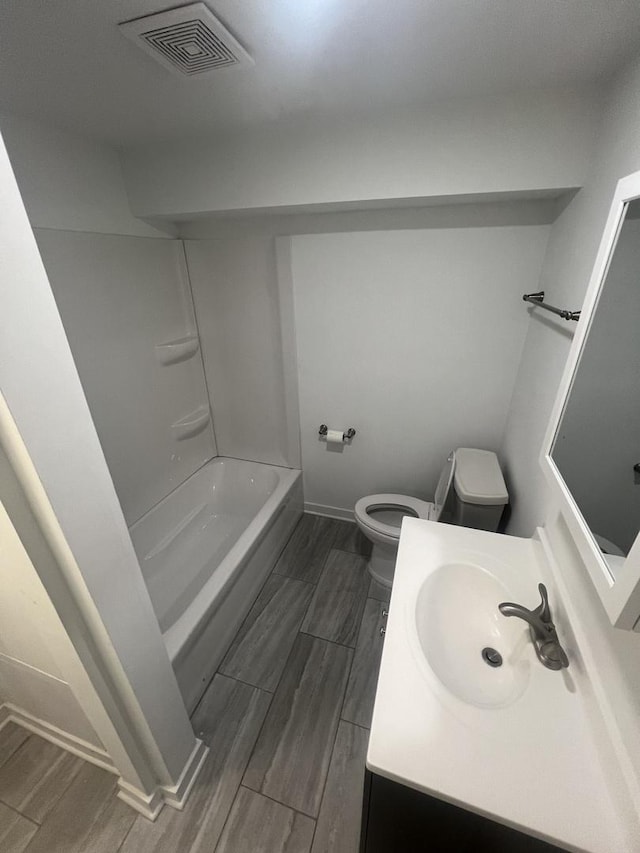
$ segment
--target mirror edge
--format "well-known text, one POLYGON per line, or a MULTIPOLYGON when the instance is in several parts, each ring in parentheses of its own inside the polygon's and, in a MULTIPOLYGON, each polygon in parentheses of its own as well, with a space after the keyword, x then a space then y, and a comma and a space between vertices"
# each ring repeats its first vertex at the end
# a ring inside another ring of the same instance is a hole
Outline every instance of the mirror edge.
POLYGON ((624 577, 615 580, 589 528, 551 455, 553 445, 573 382, 580 359, 623 221, 627 203, 640 197, 640 170, 618 181, 596 257, 582 307, 581 317, 572 342, 545 435, 539 460, 554 497, 558 500, 560 511, 566 522, 575 544, 611 622, 615 627, 633 630, 636 625, 640 625, 640 532, 624 562, 624 577))

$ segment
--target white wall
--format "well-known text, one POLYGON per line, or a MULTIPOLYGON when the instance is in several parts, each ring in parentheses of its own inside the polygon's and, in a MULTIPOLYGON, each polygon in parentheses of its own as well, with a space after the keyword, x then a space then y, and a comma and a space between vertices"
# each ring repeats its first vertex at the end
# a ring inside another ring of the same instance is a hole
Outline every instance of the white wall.
MULTIPOLYGON (((568 592, 583 621, 598 667, 598 676, 611 705, 628 758, 640 781, 640 635, 611 627, 576 550, 547 490, 538 461, 543 439, 571 342, 571 333, 566 324, 534 311, 530 322, 502 448, 514 497, 514 511, 509 532, 529 536, 535 527, 544 522, 555 548, 568 592)), ((584 189, 566 209, 553 228, 540 282, 552 303, 579 308, 584 296, 618 179, 640 168, 640 60, 626 68, 614 83, 608 95, 596 151, 584 189)))
POLYGON ((554 459, 591 529, 609 539, 628 552, 640 528, 640 489, 632 467, 639 457, 638 426, 640 422, 640 396, 634 380, 640 375, 640 349, 638 345, 638 322, 640 311, 640 219, 628 219, 622 227, 597 310, 571 391, 570 401, 565 411, 553 454, 554 459))
POLYGON ((127 523, 132 524, 217 453, 211 423, 194 436, 178 441, 171 426, 191 413, 210 410, 200 352, 179 363, 164 366, 156 355, 155 346, 197 334, 182 246, 181 242, 36 228, 36 238, 74 356, 75 361, 127 523))
POLYGON ((597 106, 592 95, 579 92, 539 92, 447 104, 418 114, 412 109, 374 122, 360 118, 338 123, 281 122, 248 131, 213 144, 173 145, 127 150, 123 155, 125 177, 133 211, 140 216, 188 217, 200 213, 303 205, 385 201, 386 206, 393 200, 582 186, 592 141, 597 106))
POLYGON ((431 500, 441 468, 449 451, 459 445, 498 450, 528 321, 520 295, 536 288, 549 230, 547 226, 473 228, 357 233, 293 237, 291 250, 296 330, 305 502, 319 510, 350 512, 358 497, 377 492, 400 492, 431 500), (321 422, 333 428, 358 430, 353 442, 341 452, 333 452, 317 436, 321 422))
POLYGON ((133 216, 130 210, 118 153, 105 144, 46 126, 34 121, 5 114, 0 117, 0 127, 32 226, 36 227, 160 237, 168 235, 133 216))
POLYGON ((0 503, 0 696, 38 720, 57 727, 68 734, 101 748, 103 745, 77 700, 60 665, 60 660, 75 654, 61 623, 2 503, 0 503))
POLYGON ((278 296, 278 284, 274 239, 260 236, 233 240, 186 241, 185 246, 213 414, 219 455, 293 467, 299 466, 296 436, 292 440, 287 430, 283 359, 278 296))
MULTIPOLYGON (((640 126, 637 119, 640 109, 640 63, 631 66, 619 77, 608 96, 593 161, 584 187, 562 213, 553 226, 539 283, 552 304, 578 309, 582 303, 616 184, 619 178, 640 168, 640 126)), ((527 337, 503 442, 502 449, 514 494, 513 513, 509 529, 513 534, 527 536, 550 515, 553 509, 538 461, 544 435, 573 335, 573 326, 542 311, 532 308, 527 337)))

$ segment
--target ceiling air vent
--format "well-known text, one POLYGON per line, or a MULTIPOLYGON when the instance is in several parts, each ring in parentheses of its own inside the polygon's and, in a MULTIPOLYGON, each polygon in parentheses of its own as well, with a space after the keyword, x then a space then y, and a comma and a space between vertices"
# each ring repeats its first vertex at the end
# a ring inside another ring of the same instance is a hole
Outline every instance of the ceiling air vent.
POLYGON ((185 6, 136 19, 119 25, 124 35, 133 41, 167 68, 182 75, 193 76, 209 73, 218 69, 242 65, 253 64, 253 60, 238 42, 215 17, 202 2, 185 6))

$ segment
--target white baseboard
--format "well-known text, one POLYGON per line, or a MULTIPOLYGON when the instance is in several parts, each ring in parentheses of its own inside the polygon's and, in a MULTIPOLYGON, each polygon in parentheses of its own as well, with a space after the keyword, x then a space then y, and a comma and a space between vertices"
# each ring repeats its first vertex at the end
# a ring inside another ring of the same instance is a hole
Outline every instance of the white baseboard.
POLYGON ((147 795, 139 789, 132 786, 120 778, 118 782, 119 789, 118 797, 149 820, 155 821, 161 810, 166 805, 181 811, 186 804, 187 798, 208 755, 209 749, 202 740, 196 739, 195 745, 177 783, 173 786, 160 786, 152 794, 147 795))
POLYGON ((34 716, 10 703, 5 703, 0 708, 0 730, 10 722, 13 722, 66 750, 91 763, 117 775, 118 773, 108 753, 92 744, 66 732, 53 725, 34 716))
MULTIPOLYGON (((128 783, 120 777, 118 781, 118 797, 149 820, 155 820, 165 804, 180 810, 184 808, 188 796, 208 754, 208 747, 198 739, 176 785, 172 786, 159 786, 152 794, 146 794, 140 789, 128 783)), ((105 751, 50 724, 9 703, 0 705, 0 730, 9 723, 13 722, 83 759, 116 775, 119 774, 110 757, 105 751)))
POLYGON ((313 503, 305 502, 304 509, 305 513, 354 522, 354 513, 353 509, 348 509, 313 503))
POLYGON ((208 746, 200 739, 196 739, 196 743, 176 785, 169 787, 165 786, 161 789, 164 801, 168 805, 179 810, 183 810, 190 792, 203 765, 207 757, 209 750, 208 746))
POLYGON ((151 821, 155 821, 164 806, 164 800, 158 788, 150 795, 147 795, 139 789, 132 786, 120 777, 118 780, 118 792, 116 796, 144 817, 151 821))

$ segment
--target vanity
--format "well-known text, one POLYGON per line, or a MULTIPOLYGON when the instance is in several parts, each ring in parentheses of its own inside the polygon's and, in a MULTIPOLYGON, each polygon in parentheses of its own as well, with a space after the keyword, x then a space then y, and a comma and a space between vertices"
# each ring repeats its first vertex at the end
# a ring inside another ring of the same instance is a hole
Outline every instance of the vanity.
MULTIPOLYGON (((504 850, 549 850, 548 844, 590 853, 629 853, 636 850, 626 836, 615 799, 571 668, 576 664, 572 637, 563 637, 571 663, 568 669, 553 672, 538 661, 526 623, 500 615, 498 603, 509 600, 537 605, 537 584, 550 574, 541 542, 407 518, 403 524, 367 757, 370 814, 380 818, 380 780, 395 782, 440 802, 424 800, 426 840, 456 824, 469 824, 472 842, 480 831, 506 837, 504 850), (547 843, 536 848, 529 837, 514 843, 516 837, 466 816, 467 812, 547 843), (489 666, 482 654, 487 645, 499 652, 503 661, 500 667, 489 666), (448 813, 441 803, 465 810, 448 813)), ((374 847, 381 834, 373 824, 363 831, 363 851, 394 850, 394 846, 374 847)), ((386 826, 403 830, 402 812, 385 820, 386 826)), ((406 809, 419 813, 415 800, 406 809)), ((412 850, 399 844, 395 849, 412 850)))
MULTIPOLYGON (((640 768, 629 755, 620 709, 607 691, 590 632, 563 579, 562 561, 543 527, 530 540, 411 518, 404 518, 402 529, 368 751, 360 853, 412 853, 424 850, 575 851, 582 853, 638 853, 640 849, 640 768), (540 605, 539 583, 547 585, 558 641, 545 665, 536 650, 527 621, 511 617, 540 605)), ((540 462, 574 549, 584 566, 584 584, 592 584, 609 624, 622 631, 640 631, 640 389, 618 381, 626 366, 640 377, 640 350, 637 345, 640 310, 640 172, 618 184, 540 458, 540 462), (621 436, 612 435, 612 426, 623 422, 621 436), (594 406, 606 392, 606 405, 594 406)))

